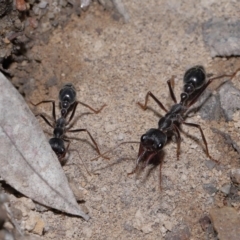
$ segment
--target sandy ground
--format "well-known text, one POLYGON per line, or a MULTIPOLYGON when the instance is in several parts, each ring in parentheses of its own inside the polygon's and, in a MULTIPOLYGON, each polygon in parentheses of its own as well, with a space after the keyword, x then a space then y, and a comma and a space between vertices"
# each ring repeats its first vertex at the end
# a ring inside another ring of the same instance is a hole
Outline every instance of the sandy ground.
MULTIPOLYGON (((213 17, 237 17, 239 13, 235 1, 179 1, 175 0, 161 1, 123 1, 130 17, 128 24, 116 17, 95 3, 80 18, 73 15, 65 28, 58 28, 53 32, 49 42, 34 46, 32 52, 39 55, 41 62, 36 64, 30 75, 37 88, 26 98, 34 102, 49 99, 58 99, 58 93, 64 83, 70 82, 74 84, 77 90, 77 99, 96 108, 108 104, 99 114, 87 114, 89 110, 83 107, 77 108, 75 128, 87 128, 95 138, 102 152, 124 141, 137 141, 148 129, 157 127, 159 116, 164 113, 151 98, 149 105, 155 112, 150 109, 144 111, 136 104, 137 100, 143 103, 147 91, 151 90, 168 109, 172 103, 166 82, 171 76, 175 75, 175 92, 178 100, 183 86, 183 74, 188 68, 198 64, 203 65, 208 73, 219 75, 232 72, 240 66, 239 59, 211 58, 209 51, 204 44, 202 34, 202 24, 213 17)), ((164 149, 162 159, 161 192, 159 188, 159 166, 151 170, 151 165, 138 175, 127 176, 134 168, 138 150, 138 144, 126 144, 109 154, 110 160, 100 158, 96 161, 89 161, 97 155, 87 135, 83 133, 70 134, 76 138, 71 145, 71 149, 78 149, 81 156, 90 171, 95 171, 100 174, 89 176, 76 153, 72 150, 68 164, 64 167, 66 174, 75 180, 84 193, 85 205, 88 209, 91 219, 87 222, 81 219, 54 213, 50 211, 40 214, 46 225, 46 231, 42 239, 145 239, 173 239, 167 238, 171 231, 184 228, 188 239, 206 239, 198 220, 214 206, 221 206, 223 198, 220 193, 209 193, 202 187, 209 184, 219 189, 222 185, 229 182, 229 170, 239 166, 239 155, 217 134, 212 132, 211 126, 231 134, 234 141, 239 142, 239 135, 233 122, 226 123, 222 120, 218 122, 202 120, 197 112, 187 120, 201 125, 207 140, 210 154, 221 163, 219 166, 209 167, 210 160, 206 156, 199 131, 191 128, 183 127, 180 161, 176 157, 176 143, 172 140, 164 149), (79 169, 69 164, 72 162, 79 163, 79 169)), ((51 113, 51 108, 46 105, 38 108, 39 112, 51 113)), ((40 121, 44 130, 52 132, 44 122, 40 121)), ((237 76, 232 82, 239 88, 237 76)), ((210 90, 214 90, 214 83, 210 90)))

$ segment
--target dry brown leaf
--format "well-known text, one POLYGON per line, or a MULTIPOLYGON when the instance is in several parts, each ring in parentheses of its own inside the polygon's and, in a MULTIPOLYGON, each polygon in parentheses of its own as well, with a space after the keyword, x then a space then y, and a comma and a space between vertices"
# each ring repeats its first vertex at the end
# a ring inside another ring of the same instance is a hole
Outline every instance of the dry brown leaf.
POLYGON ((23 98, 0 71, 0 87, 2 91, 0 95, 0 148, 0 175, 5 181, 18 191, 32 199, 44 205, 73 215, 80 216, 86 220, 90 217, 82 211, 69 187, 67 179, 59 162, 55 154, 52 150, 35 117, 28 107, 23 98))

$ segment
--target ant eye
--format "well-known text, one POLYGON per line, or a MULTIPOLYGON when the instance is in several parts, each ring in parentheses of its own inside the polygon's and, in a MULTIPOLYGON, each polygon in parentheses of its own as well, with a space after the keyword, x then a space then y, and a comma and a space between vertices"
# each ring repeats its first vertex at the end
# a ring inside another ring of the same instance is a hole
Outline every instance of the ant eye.
POLYGON ((158 144, 157 149, 161 149, 162 148, 162 144, 160 144, 162 143, 158 144))
POLYGON ((141 138, 141 142, 144 142, 146 139, 146 135, 142 135, 141 138))

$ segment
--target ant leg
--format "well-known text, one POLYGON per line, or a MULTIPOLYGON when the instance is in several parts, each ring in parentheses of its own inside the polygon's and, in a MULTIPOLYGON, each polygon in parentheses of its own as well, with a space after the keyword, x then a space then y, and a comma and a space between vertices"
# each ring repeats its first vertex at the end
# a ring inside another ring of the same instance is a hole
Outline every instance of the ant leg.
POLYGON ((66 124, 67 126, 69 124, 73 117, 74 117, 75 113, 78 103, 76 102, 74 105, 72 112, 68 121, 66 124))
POLYGON ((102 155, 96 142, 90 133, 87 129, 75 129, 73 130, 68 130, 68 132, 87 132, 87 133, 94 144, 97 152, 99 155, 106 159, 110 159, 109 158, 102 155))
POLYGON ((174 129, 175 137, 176 135, 177 147, 177 160, 179 160, 180 153, 180 149, 181 139, 180 132, 177 126, 175 125, 173 125, 174 129))
MULTIPOLYGON (((135 169, 131 172, 127 174, 130 175, 131 175, 136 172, 139 168, 139 164, 142 159, 144 160, 146 159, 143 159, 148 152, 146 150, 142 152, 141 151, 141 153, 138 157, 135 169)), ((146 160, 144 164, 141 168, 142 169, 144 169, 149 163, 153 157, 157 154, 159 153, 157 152, 153 152, 148 155, 146 160)), ((142 151, 141 146, 140 149, 142 151)))
POLYGON ((35 104, 30 101, 31 104, 35 106, 37 106, 43 103, 47 103, 51 102, 52 104, 52 115, 54 120, 56 121, 56 114, 55 105, 55 101, 53 100, 45 100, 40 102, 36 104, 35 104))
POLYGON ((34 116, 36 117, 40 116, 50 127, 54 128, 54 127, 43 114, 38 114, 34 116))
POLYGON ((136 165, 132 172, 131 172, 127 174, 128 176, 133 174, 139 169, 138 165, 139 167, 139 163, 142 159, 146 152, 145 150, 144 152, 144 149, 141 143, 140 143, 139 147, 138 156, 136 161, 136 165))
POLYGON ((166 112, 168 112, 167 110, 161 102, 153 95, 151 91, 150 91, 146 94, 145 101, 144 105, 139 102, 136 103, 144 110, 148 109, 147 108, 147 105, 149 97, 149 96, 153 98, 154 101, 158 104, 160 108, 166 112))
POLYGON ((68 125, 72 119, 74 117, 75 113, 78 103, 84 105, 84 106, 89 108, 90 109, 96 114, 97 114, 107 105, 105 104, 98 110, 93 109, 93 108, 86 104, 78 101, 76 101, 71 114, 67 124, 65 125, 68 125))
POLYGON ((159 170, 159 190, 162 191, 162 186, 161 184, 162 180, 161 182, 162 178, 162 164, 163 164, 161 160, 159 170))
POLYGON ((174 102, 175 103, 177 103, 177 100, 173 90, 172 85, 174 82, 175 76, 171 76, 173 77, 167 81, 167 82, 169 89, 170 94, 172 99, 174 102))
POLYGON ((128 176, 133 174, 136 173, 139 168, 139 167, 138 163, 133 170, 134 171, 132 171, 126 175, 128 175, 128 176))
POLYGON ((158 152, 154 152, 150 154, 147 159, 143 167, 143 169, 147 166, 152 158, 157 154, 158 154, 158 152))
POLYGON ((66 164, 67 160, 66 158, 65 160, 65 157, 68 151, 71 141, 70 140, 62 139, 67 142, 68 142, 68 144, 66 148, 65 147, 65 151, 62 155, 58 156, 58 159, 62 167, 63 166, 66 164))
MULTIPOLYGON (((118 144, 114 147, 110 149, 103 153, 101 154, 104 155, 108 153, 111 152, 119 147, 124 144, 130 144, 135 143, 139 144, 141 142, 137 141, 125 141, 127 142, 123 142, 118 144)), ((100 157, 98 156, 96 157, 91 159, 90 161, 93 161, 98 159, 100 157)))
POLYGON ((100 109, 96 110, 94 109, 90 106, 82 102, 78 101, 75 103, 78 104, 78 103, 88 108, 94 112, 96 114, 100 113, 102 109, 106 106, 108 105, 105 104, 100 107, 100 109))
POLYGON ((212 157, 209 153, 207 142, 206 140, 203 132, 200 125, 192 123, 182 122, 184 124, 188 126, 198 128, 201 134, 202 139, 206 148, 206 153, 207 157, 216 162, 216 163, 220 163, 212 157))
POLYGON ((230 77, 230 80, 232 80, 240 70, 240 68, 238 68, 234 73, 230 75, 228 74, 226 74, 219 76, 209 79, 207 83, 204 85, 198 93, 192 100, 188 105, 187 108, 188 108, 194 104, 198 99, 200 96, 208 86, 213 81, 217 79, 219 79, 225 77, 230 77))
MULTIPOLYGON (((80 159, 85 169, 90 176, 91 176, 91 174, 86 166, 79 153, 76 149, 74 149, 70 151, 76 151, 77 152, 80 159)), ((71 142, 69 139, 64 138, 63 140, 70 143, 68 145, 66 150, 66 153, 71 142)))

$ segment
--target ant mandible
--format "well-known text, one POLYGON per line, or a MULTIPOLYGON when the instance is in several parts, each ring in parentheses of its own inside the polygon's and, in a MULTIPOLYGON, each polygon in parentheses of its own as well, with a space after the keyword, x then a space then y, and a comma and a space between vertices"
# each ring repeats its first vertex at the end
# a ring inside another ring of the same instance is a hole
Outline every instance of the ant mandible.
POLYGON ((223 75, 216 77, 212 78, 207 81, 206 73, 204 67, 198 65, 189 69, 185 72, 183 80, 184 84, 183 91, 180 95, 180 101, 178 104, 174 93, 172 84, 174 77, 167 81, 168 86, 171 97, 174 102, 169 111, 163 105, 150 90, 146 95, 144 104, 137 103, 143 110, 147 110, 147 104, 150 96, 158 104, 160 108, 166 112, 165 116, 161 117, 158 123, 158 128, 152 128, 145 133, 141 136, 139 150, 135 168, 130 174, 134 173, 138 170, 140 162, 145 162, 144 167, 151 161, 154 157, 159 156, 160 151, 163 149, 167 142, 169 136, 175 135, 177 144, 177 159, 179 159, 180 151, 180 147, 181 139, 179 127, 182 124, 192 127, 198 128, 200 132, 205 148, 207 157, 216 162, 219 162, 213 159, 209 153, 207 142, 201 127, 199 124, 185 122, 186 114, 187 110, 197 101, 200 96, 205 90, 214 80, 219 79, 225 77, 230 77, 231 80, 237 73, 240 69, 237 69, 236 72, 230 75, 223 75))
POLYGON ((70 130, 71 127, 67 127, 73 118, 75 114, 76 110, 78 104, 82 104, 83 106, 87 107, 97 114, 106 106, 105 104, 98 110, 96 110, 84 103, 76 100, 76 91, 74 87, 71 83, 66 83, 59 92, 59 98, 60 104, 61 114, 60 118, 56 119, 56 109, 54 100, 45 100, 32 105, 37 106, 43 103, 52 103, 52 116, 54 121, 53 125, 43 114, 37 114, 36 117, 39 116, 51 127, 53 128, 53 137, 49 141, 53 151, 55 152, 61 164, 64 165, 65 163, 64 159, 67 152, 71 141, 67 138, 66 133, 69 132, 87 132, 91 140, 95 146, 97 152, 101 157, 102 155, 96 142, 90 133, 87 129, 78 129, 70 130), (71 111, 71 114, 68 121, 66 118, 71 111), (65 149, 64 141, 69 143, 65 149))

